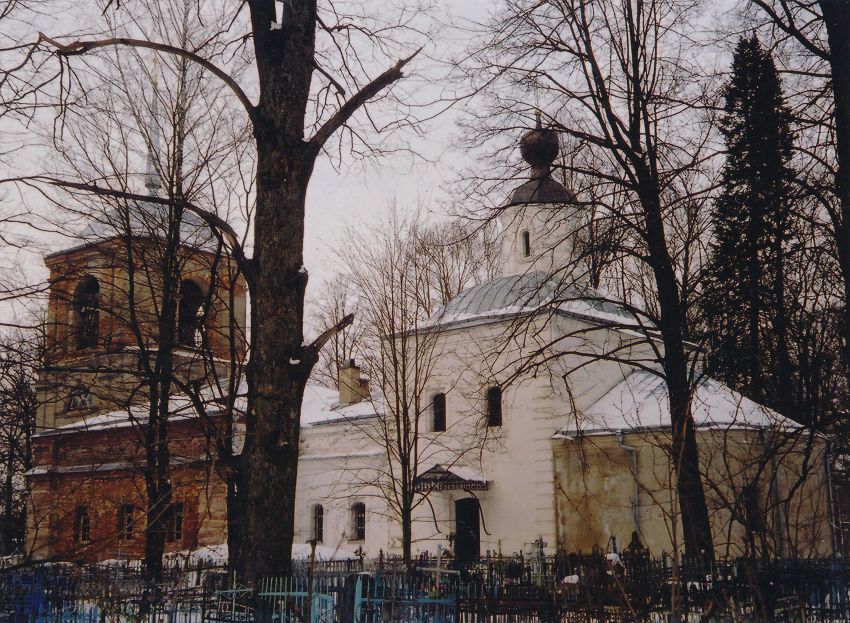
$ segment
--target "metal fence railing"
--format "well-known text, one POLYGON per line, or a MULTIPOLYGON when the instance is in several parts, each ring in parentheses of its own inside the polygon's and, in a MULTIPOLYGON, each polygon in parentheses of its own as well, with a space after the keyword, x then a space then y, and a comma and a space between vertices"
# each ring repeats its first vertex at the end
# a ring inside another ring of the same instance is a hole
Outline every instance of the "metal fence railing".
POLYGON ((146 587, 139 566, 48 564, 0 571, 0 623, 251 623, 258 608, 276 623, 476 623, 661 621, 671 610, 675 592, 680 614, 705 621, 850 621, 850 568, 842 559, 757 561, 742 559, 717 562, 708 568, 682 564, 676 583, 671 560, 651 558, 643 551, 618 554, 543 556, 491 556, 463 569, 454 569, 451 561, 421 558, 412 569, 388 559, 352 561, 350 565, 315 563, 310 568, 297 567, 292 576, 266 579, 255 589, 242 586, 226 568, 197 562, 169 567, 163 585, 146 587))

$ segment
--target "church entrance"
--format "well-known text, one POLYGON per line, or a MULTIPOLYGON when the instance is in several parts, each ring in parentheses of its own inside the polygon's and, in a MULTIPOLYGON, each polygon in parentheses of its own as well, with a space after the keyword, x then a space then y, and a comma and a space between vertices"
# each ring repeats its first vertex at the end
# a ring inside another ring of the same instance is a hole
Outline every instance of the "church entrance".
POLYGON ((465 498, 455 501, 455 508, 456 523, 455 532, 455 560, 458 565, 464 565, 468 563, 478 561, 480 554, 480 509, 478 500, 474 498, 465 498))

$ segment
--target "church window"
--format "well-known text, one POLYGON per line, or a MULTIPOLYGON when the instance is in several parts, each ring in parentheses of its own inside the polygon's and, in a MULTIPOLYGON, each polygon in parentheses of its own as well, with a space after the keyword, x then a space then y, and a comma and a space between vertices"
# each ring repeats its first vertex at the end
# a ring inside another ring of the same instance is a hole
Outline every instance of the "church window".
POLYGON ((98 280, 92 276, 86 276, 81 280, 76 289, 73 302, 74 322, 76 331, 77 349, 93 348, 97 345, 99 330, 99 311, 98 306, 99 284, 98 280))
POLYGON ((523 257, 531 257, 531 250, 530 235, 529 231, 526 230, 522 232, 522 241, 523 257))
POLYGON ((180 297, 178 311, 178 342, 181 346, 194 347, 199 346, 201 341, 201 330, 203 323, 203 310, 204 296, 200 287, 193 280, 183 280, 180 285, 180 297))
POLYGON ((748 531, 756 533, 764 532, 764 519, 759 500, 759 491, 757 485, 753 484, 748 484, 742 488, 740 504, 743 508, 744 518, 744 522, 748 531))
POLYGON ((165 515, 166 541, 170 543, 182 541, 183 535, 184 505, 179 502, 171 504, 166 511, 165 515))
POLYGON ((318 542, 323 542, 324 510, 322 504, 314 504, 312 508, 312 521, 311 540, 318 542))
POLYGON ((75 510, 73 530, 73 542, 76 544, 82 544, 90 542, 90 519, 88 509, 84 506, 78 506, 75 510))
POLYGON ((132 504, 121 504, 118 510, 117 529, 118 541, 132 541, 134 535, 135 509, 132 504))
POLYGON ((446 430, 446 397, 444 393, 439 393, 434 395, 432 404, 433 418, 433 432, 442 432, 446 430))
POLYGON ((488 427, 498 427, 502 425, 502 392, 501 388, 497 386, 493 386, 488 389, 486 394, 487 410, 487 423, 488 427))
POLYGON ((366 517, 365 504, 361 502, 356 502, 351 507, 351 536, 349 540, 356 541, 361 541, 365 540, 366 517))
POLYGON ((86 389, 78 389, 73 391, 68 400, 67 410, 70 411, 87 409, 93 406, 93 398, 91 393, 86 389))

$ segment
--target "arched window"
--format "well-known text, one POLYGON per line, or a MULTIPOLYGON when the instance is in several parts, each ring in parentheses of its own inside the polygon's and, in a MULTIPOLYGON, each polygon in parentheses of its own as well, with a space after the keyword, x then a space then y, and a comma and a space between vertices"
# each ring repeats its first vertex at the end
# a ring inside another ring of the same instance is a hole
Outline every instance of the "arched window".
POLYGON ((78 506, 75 510, 73 530, 73 542, 76 544, 82 544, 90 542, 90 520, 88 510, 85 506, 78 506))
POLYGON ((531 250, 530 235, 529 231, 526 230, 522 232, 522 241, 523 257, 531 257, 531 250))
POLYGON ((356 502, 351 507, 351 536, 348 540, 355 541, 361 541, 365 540, 366 517, 365 504, 361 502, 356 502))
POLYGON ((488 389, 486 394, 487 410, 487 426, 492 427, 498 427, 502 425, 502 392, 501 388, 497 386, 493 386, 488 389))
POLYGON ((311 540, 321 543, 323 540, 323 530, 324 516, 323 506, 320 504, 314 504, 312 508, 312 515, 311 540))
POLYGON ((193 280, 183 280, 180 285, 178 316, 178 343, 183 346, 196 347, 201 343, 201 330, 203 322, 203 311, 204 295, 199 286, 193 280))
POLYGON ((99 311, 98 306, 99 284, 98 280, 92 276, 86 276, 79 283, 75 291, 73 304, 74 314, 74 322, 76 331, 77 349, 93 348, 97 345, 99 330, 99 311))
POLYGON ((132 541, 134 534, 134 519, 135 509, 132 504, 123 504, 119 506, 117 521, 117 535, 119 541, 132 541))
POLYGON ((446 430, 446 396, 442 392, 434 395, 432 403, 433 419, 433 432, 442 432, 446 430))

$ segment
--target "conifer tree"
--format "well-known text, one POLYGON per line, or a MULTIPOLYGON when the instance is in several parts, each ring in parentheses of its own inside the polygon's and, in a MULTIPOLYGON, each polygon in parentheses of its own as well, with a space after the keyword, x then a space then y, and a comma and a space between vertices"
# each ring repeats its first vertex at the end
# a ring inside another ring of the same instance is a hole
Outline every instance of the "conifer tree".
POLYGON ((740 40, 735 51, 731 81, 725 89, 725 105, 720 127, 727 146, 726 162, 722 172, 722 191, 714 206, 712 256, 708 267, 703 306, 709 338, 709 371, 750 397, 783 411, 788 409, 792 373, 788 350, 785 252, 792 229, 791 195, 793 172, 790 166, 793 142, 789 112, 784 103, 780 80, 771 55, 754 36, 740 40))

